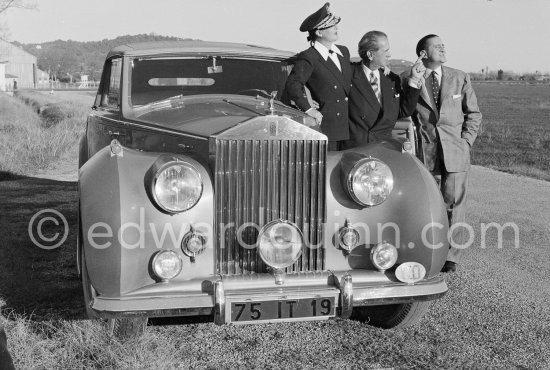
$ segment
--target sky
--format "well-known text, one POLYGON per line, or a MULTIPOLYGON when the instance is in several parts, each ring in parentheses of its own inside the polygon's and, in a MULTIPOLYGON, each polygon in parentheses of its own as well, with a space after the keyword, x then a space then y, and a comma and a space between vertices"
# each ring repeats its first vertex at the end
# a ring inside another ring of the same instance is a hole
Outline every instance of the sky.
MULTIPOLYGON (((241 42, 297 52, 307 48, 306 34, 299 32, 299 26, 307 16, 323 6, 324 1, 304 0, 195 0, 36 0, 37 10, 11 9, 0 17, 0 22, 8 28, 8 40, 26 43, 38 43, 56 40, 95 41, 130 34, 150 33, 211 41, 241 42)), ((426 34, 435 33, 442 38, 447 50, 448 66, 471 72, 478 72, 485 68, 493 71, 500 69, 521 73, 550 72, 550 0, 332 0, 331 11, 341 18, 338 43, 347 46, 353 56, 357 56, 357 44, 362 35, 371 30, 379 30, 388 34, 393 59, 416 60, 415 47, 418 40, 426 34)))

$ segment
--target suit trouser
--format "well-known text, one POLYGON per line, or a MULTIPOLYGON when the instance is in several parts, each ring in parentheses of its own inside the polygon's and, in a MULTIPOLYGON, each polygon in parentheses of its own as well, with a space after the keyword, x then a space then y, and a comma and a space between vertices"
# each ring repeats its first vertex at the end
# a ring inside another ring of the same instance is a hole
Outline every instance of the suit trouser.
POLYGON ((469 245, 465 244, 470 240, 469 229, 465 223, 467 195, 469 171, 459 172, 448 172, 443 168, 439 171, 432 173, 440 188, 446 206, 450 230, 450 248, 448 253, 447 260, 452 262, 459 263, 464 249, 469 245))

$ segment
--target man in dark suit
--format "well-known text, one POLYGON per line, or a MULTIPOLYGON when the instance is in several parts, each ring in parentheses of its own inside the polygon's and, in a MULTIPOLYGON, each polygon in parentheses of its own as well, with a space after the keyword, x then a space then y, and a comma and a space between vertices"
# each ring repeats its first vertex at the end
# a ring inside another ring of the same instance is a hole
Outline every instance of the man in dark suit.
POLYGON ((413 66, 406 82, 402 88, 401 78, 393 72, 384 73, 385 68, 388 64, 391 57, 389 41, 385 33, 378 31, 369 31, 359 40, 358 49, 362 62, 352 65, 352 86, 349 99, 350 138, 345 144, 346 148, 354 147, 391 138, 393 129, 398 118, 410 116, 414 112, 418 99, 424 68, 420 59, 413 66))
POLYGON ((298 54, 293 68, 287 80, 285 89, 288 96, 295 103, 298 108, 314 118, 320 124, 321 130, 329 139, 329 150, 340 150, 343 141, 349 139, 348 108, 348 97, 351 81, 350 56, 348 49, 343 46, 334 44, 338 38, 338 29, 337 25, 340 21, 340 17, 333 16, 329 8, 328 2, 323 7, 305 19, 300 27, 300 31, 307 32, 311 47, 298 54), (305 88, 309 89, 312 99, 318 103, 318 108, 312 105, 307 95, 305 88))
POLYGON ((421 90, 417 106, 412 117, 420 132, 423 160, 438 182, 447 207, 451 236, 451 244, 447 259, 442 272, 455 272, 466 242, 465 238, 469 235, 465 226, 466 201, 470 163, 470 150, 477 136, 482 120, 476 97, 468 74, 442 65, 447 61, 445 47, 440 37, 432 34, 424 37, 417 43, 416 54, 422 57, 426 68, 425 83, 421 90))

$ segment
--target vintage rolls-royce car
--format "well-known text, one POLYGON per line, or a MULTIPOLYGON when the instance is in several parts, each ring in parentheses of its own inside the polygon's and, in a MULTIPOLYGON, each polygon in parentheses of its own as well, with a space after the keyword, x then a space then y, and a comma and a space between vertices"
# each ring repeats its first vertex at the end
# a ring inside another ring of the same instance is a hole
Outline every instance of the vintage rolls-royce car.
POLYGON ((80 143, 79 170, 79 223, 78 256, 87 312, 92 317, 109 318, 114 331, 133 332, 143 330, 148 317, 210 315, 217 324, 318 320, 355 316, 377 326, 388 328, 413 324, 427 311, 429 301, 443 296, 448 288, 440 272, 448 251, 446 210, 434 179, 413 154, 414 145, 408 138, 334 152, 327 151, 327 138, 309 116, 280 101, 293 58, 293 53, 249 45, 192 41, 144 43, 116 47, 108 54, 92 114, 87 119, 86 132, 80 143))

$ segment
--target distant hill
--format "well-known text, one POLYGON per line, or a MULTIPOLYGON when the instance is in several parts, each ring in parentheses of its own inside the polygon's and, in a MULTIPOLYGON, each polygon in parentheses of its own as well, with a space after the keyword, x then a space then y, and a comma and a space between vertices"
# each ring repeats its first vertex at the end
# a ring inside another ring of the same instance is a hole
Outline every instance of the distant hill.
POLYGON ((114 39, 104 39, 100 41, 83 42, 68 40, 58 40, 37 44, 23 44, 16 42, 12 43, 21 47, 28 52, 36 56, 39 69, 55 74, 60 81, 69 81, 72 75, 74 80, 78 80, 81 74, 87 74, 91 80, 99 80, 105 57, 109 50, 116 46, 127 43, 153 41, 170 40, 186 40, 181 38, 175 37, 164 36, 153 34, 139 34, 137 35, 130 35, 120 36, 114 39))

